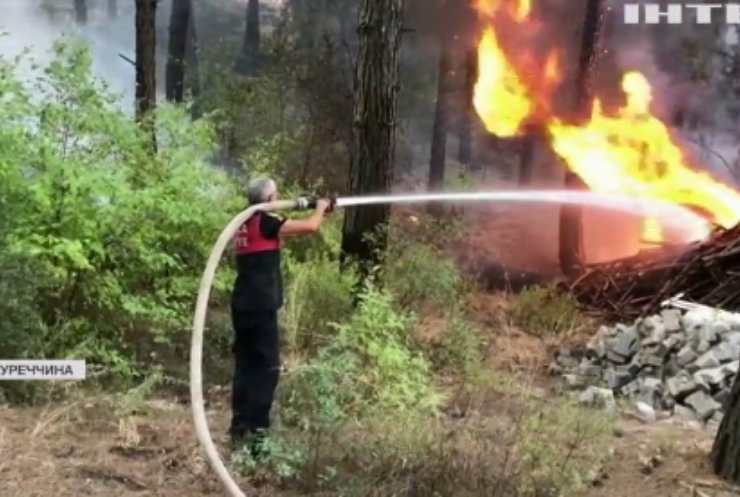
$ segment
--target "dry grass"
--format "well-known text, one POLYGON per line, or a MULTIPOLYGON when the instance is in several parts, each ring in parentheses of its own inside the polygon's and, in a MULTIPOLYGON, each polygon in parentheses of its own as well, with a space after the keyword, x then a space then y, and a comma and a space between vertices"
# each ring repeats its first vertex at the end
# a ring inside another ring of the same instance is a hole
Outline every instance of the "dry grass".
MULTIPOLYGON (((619 438, 612 437, 612 423, 597 414, 555 400, 524 377, 491 375, 462 387, 450 387, 450 407, 444 416, 422 419, 412 417, 378 418, 361 425, 349 426, 318 444, 311 434, 292 432, 293 442, 307 442, 316 449, 314 464, 306 464, 300 476, 278 484, 273 473, 262 486, 254 487, 255 481, 239 480, 248 495, 312 495, 403 496, 454 495, 486 496, 505 495, 536 496, 545 495, 642 496, 723 496, 736 495, 708 475, 706 457, 712 441, 710 433, 661 424, 646 426, 629 421, 620 422, 619 438), (659 455, 660 464, 646 472, 644 461, 659 455), (331 467, 334 476, 317 485, 316 473, 328 474, 331 467), (597 475, 606 475, 594 488, 586 481, 597 475)), ((132 394, 125 396, 80 396, 68 402, 30 408, 0 407, 0 495, 12 497, 81 496, 184 496, 223 495, 223 490, 207 466, 195 439, 187 406, 163 400, 144 401, 132 394)), ((222 438, 228 418, 223 395, 213 397, 212 430, 216 439, 222 438)))

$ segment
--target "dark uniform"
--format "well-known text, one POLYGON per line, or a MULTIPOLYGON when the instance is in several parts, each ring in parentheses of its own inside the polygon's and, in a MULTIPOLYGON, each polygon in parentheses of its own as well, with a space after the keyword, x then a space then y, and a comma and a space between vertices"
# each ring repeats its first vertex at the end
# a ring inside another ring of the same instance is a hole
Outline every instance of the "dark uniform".
POLYGON ((279 233, 285 219, 270 213, 258 212, 243 224, 234 238, 238 274, 233 289, 231 303, 232 321, 235 332, 234 348, 235 362, 232 391, 232 419, 230 433, 232 440, 237 441, 245 438, 253 442, 252 452, 259 451, 262 437, 270 425, 270 413, 280 373, 280 362, 278 320, 278 310, 283 306, 283 288, 279 233))

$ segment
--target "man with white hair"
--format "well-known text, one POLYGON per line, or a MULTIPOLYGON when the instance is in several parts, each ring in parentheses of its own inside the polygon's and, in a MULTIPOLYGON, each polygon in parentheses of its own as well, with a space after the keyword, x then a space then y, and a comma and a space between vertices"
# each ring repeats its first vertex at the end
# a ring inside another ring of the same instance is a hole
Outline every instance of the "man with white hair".
MULTIPOLYGON (((283 304, 283 281, 281 269, 280 236, 314 233, 318 231, 331 202, 325 199, 318 199, 313 215, 305 219, 286 219, 273 213, 258 211, 241 226, 234 238, 234 246, 237 263, 237 277, 233 288, 231 302, 232 321, 235 333, 234 347, 235 363, 232 390, 232 420, 230 430, 231 444, 247 443, 250 451, 256 459, 263 454, 264 437, 270 426, 270 413, 280 373, 280 361, 278 323, 278 312, 283 304)), ((249 204, 253 205, 277 200, 277 189, 275 181, 265 176, 250 180, 247 191, 249 204)))

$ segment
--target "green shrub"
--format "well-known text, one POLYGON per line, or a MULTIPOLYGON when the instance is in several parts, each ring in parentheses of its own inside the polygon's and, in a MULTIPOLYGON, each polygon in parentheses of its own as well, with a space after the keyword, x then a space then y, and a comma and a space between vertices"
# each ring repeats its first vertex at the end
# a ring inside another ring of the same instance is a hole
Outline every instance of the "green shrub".
POLYGON ((430 411, 437 407, 442 399, 434 385, 429 362, 419 353, 409 334, 414 318, 411 314, 395 311, 390 295, 369 287, 362 293, 360 306, 350 320, 332 325, 334 334, 315 355, 289 374, 284 383, 281 411, 284 422, 304 424, 327 418, 333 420, 370 416, 377 411, 430 411))
MULTIPOLYGON (((3 234, 9 251, 26 257, 51 279, 43 289, 36 289, 34 299, 44 326, 53 331, 54 340, 35 353, 48 357, 64 357, 71 353, 125 375, 133 373, 137 341, 169 343, 179 338, 176 332, 189 326, 193 300, 204 261, 219 231, 239 206, 234 180, 207 164, 213 150, 212 131, 207 121, 191 122, 181 109, 163 105, 157 112, 159 152, 155 157, 148 153, 148 137, 138 129, 131 116, 120 107, 116 96, 91 76, 89 54, 71 39, 55 44, 53 59, 32 84, 22 84, 15 61, 0 61, 0 111, 4 117, 0 126, 0 197, 13 213, 3 234)), ((226 273, 217 280, 216 293, 227 288, 226 273)))
POLYGON ((575 301, 571 295, 560 293, 553 287, 529 287, 518 294, 512 295, 509 301, 508 315, 514 324, 525 331, 541 337, 556 336, 566 334, 572 331, 583 318, 578 309, 575 301))
POLYGON ((446 324, 439 337, 430 344, 430 357, 436 369, 441 372, 462 375, 465 379, 470 375, 476 374, 481 367, 485 358, 486 343, 481 338, 482 334, 471 321, 459 312, 455 312, 448 316, 446 324))
POLYGON ((456 226, 435 222, 424 217, 416 223, 416 228, 412 231, 407 227, 395 222, 391 227, 389 234, 389 247, 385 257, 385 269, 383 273, 384 287, 394 294, 400 305, 407 306, 415 302, 427 302, 435 304, 445 310, 457 307, 463 282, 453 261, 442 252, 442 246, 455 232, 456 226))

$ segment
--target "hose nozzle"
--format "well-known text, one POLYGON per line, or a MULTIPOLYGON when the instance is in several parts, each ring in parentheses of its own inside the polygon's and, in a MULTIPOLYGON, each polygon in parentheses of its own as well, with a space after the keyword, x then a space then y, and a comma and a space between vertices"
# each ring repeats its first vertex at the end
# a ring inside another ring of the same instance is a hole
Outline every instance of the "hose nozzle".
POLYGON ((317 202, 317 198, 310 196, 302 196, 296 199, 296 209, 301 210, 315 209, 317 202))
POLYGON ((307 195, 304 195, 296 199, 296 208, 300 210, 316 209, 317 202, 320 198, 324 198, 329 201, 329 206, 326 211, 328 213, 332 212, 336 206, 336 202, 337 198, 336 194, 331 194, 325 197, 319 197, 307 195))

